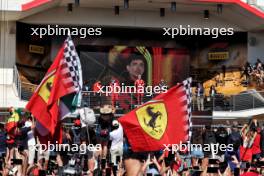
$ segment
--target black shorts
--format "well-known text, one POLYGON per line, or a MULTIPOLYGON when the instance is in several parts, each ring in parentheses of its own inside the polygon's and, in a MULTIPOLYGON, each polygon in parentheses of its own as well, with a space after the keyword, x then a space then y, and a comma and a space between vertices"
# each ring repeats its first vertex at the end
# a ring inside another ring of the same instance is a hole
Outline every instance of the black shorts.
POLYGON ((147 160, 148 156, 148 153, 144 152, 134 152, 131 150, 127 150, 129 151, 124 152, 123 156, 124 160, 129 159, 135 159, 140 161, 143 162, 146 160, 147 160))
POLYGON ((88 136, 87 129, 86 127, 82 127, 81 130, 80 135, 80 139, 81 141, 85 141, 87 144, 90 143, 95 144, 93 145, 97 144, 96 138, 96 134, 94 129, 89 127, 89 137, 88 136), (89 139, 90 137, 90 141, 88 141, 88 137, 89 139))
POLYGON ((105 137, 103 137, 99 135, 96 137, 96 139, 98 144, 104 145, 108 145, 109 140, 109 136, 105 137))
POLYGON ((7 143, 7 147, 10 151, 11 149, 16 147, 16 144, 14 143, 9 143, 8 145, 7 143))

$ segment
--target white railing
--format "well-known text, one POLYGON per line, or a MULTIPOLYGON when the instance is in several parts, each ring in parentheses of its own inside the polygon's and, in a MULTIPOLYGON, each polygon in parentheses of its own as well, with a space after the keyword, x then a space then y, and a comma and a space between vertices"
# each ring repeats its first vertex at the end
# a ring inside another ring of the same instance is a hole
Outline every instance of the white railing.
POLYGON ((37 87, 37 85, 25 82, 21 82, 22 89, 20 90, 22 90, 21 93, 21 100, 23 100, 28 101, 33 94, 33 93, 37 87))
POLYGON ((253 109, 264 108, 264 91, 261 91, 251 90, 244 93, 241 93, 237 95, 234 95, 224 99, 217 96, 213 99, 213 110, 216 111, 235 111, 248 110, 253 109))
MULTIPOLYGON (((204 103, 204 107, 205 111, 237 111, 264 108, 264 91, 249 90, 249 91, 227 97, 221 94, 218 94, 210 98, 210 101, 207 101, 207 99, 205 96, 204 103)), ((21 100, 25 100, 28 101, 37 87, 37 85, 29 83, 23 82, 21 80, 16 65, 14 69, 13 81, 15 85, 17 90, 18 96, 21 100)), ((82 103, 92 107, 96 107, 106 103, 111 103, 111 96, 106 96, 102 94, 96 94, 96 92, 88 91, 83 91, 83 101, 82 103)), ((119 99, 117 103, 122 103, 127 102, 128 109, 132 109, 135 107, 136 101, 135 95, 131 94, 120 94, 119 99)), ((195 97, 193 97, 193 105, 192 107, 193 111, 197 111, 197 103, 195 97)), ((148 101, 156 95, 151 96, 144 96, 143 101, 144 102, 148 101)))
POLYGON ((20 100, 21 98, 21 81, 18 70, 16 66, 17 65, 14 65, 13 74, 13 83, 15 84, 16 92, 17 90, 17 95, 19 98, 20 100))

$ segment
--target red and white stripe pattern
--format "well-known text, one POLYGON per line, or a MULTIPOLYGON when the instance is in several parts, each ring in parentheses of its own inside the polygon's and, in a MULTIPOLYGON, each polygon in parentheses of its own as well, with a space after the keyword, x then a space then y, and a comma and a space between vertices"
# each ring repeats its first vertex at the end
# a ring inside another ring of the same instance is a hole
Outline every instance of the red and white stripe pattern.
POLYGON ((65 85, 66 85, 67 89, 70 93, 75 92, 80 92, 82 89, 83 82, 82 77, 82 72, 80 60, 75 48, 74 44, 70 36, 65 40, 64 47, 64 57, 61 61, 61 73, 63 74, 63 78, 62 80, 65 85))

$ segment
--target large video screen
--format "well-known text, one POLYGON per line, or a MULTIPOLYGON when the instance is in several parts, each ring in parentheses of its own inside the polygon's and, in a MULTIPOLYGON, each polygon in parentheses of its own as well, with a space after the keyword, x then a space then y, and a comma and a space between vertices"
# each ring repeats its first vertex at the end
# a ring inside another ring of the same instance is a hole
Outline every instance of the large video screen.
POLYGON ((176 49, 172 48, 150 47, 138 46, 134 47, 122 46, 79 46, 78 49, 81 61, 83 72, 83 79, 86 84, 91 85, 95 82, 100 80, 104 84, 108 84, 112 78, 118 79, 120 83, 124 83, 126 85, 133 85, 138 75, 141 75, 143 79, 147 85, 158 85, 162 79, 166 81, 169 86, 175 85, 176 83, 181 81, 187 77, 189 72, 189 53, 185 50, 176 49))

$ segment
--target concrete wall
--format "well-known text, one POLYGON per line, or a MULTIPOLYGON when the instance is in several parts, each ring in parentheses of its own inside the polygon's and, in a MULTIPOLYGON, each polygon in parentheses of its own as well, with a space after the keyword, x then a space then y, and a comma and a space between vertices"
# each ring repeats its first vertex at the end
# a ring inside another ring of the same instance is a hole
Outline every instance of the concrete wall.
POLYGON ((22 22, 36 24, 61 24, 84 25, 112 26, 144 27, 159 27, 176 27, 181 24, 181 25, 186 26, 191 24, 193 28, 194 27, 207 27, 211 28, 216 27, 231 27, 235 29, 235 31, 245 31, 233 22, 229 22, 228 19, 222 19, 217 16, 210 16, 210 20, 204 20, 201 13, 175 13, 167 12, 165 17, 161 18, 158 11, 138 11, 134 10, 124 11, 120 11, 120 15, 116 16, 114 13, 113 9, 96 9, 82 8, 74 9, 73 13, 68 13, 66 7, 57 7, 28 17, 20 20, 22 22))
POLYGON ((1 4, 0 2, 0 10, 15 11, 20 11, 21 9, 22 4, 23 4, 27 3, 33 0, 0 0, 1 4))
MULTIPOLYGON (((74 9, 73 13, 68 13, 65 7, 57 7, 28 17, 19 21, 23 22, 35 24, 57 24, 61 25, 65 24, 80 25, 85 25, 90 26, 94 25, 103 26, 117 26, 140 27, 151 27, 155 28, 170 27, 176 27, 180 24, 184 26, 191 24, 192 27, 207 27, 211 28, 216 27, 231 27, 235 29, 235 31, 244 31, 244 29, 228 19, 222 19, 216 16, 211 16, 209 20, 205 20, 201 18, 201 14, 195 13, 171 13, 166 11, 166 17, 160 18, 158 12, 150 11, 139 11, 133 10, 125 11, 121 11, 119 16, 114 15, 113 9, 96 9, 82 8, 74 9)), ((251 62, 255 62, 257 58, 264 58, 264 34, 260 33, 249 33, 248 38, 249 38, 248 47, 248 60, 251 62), (256 38, 256 43, 254 46, 251 44, 252 38, 256 38)))
POLYGON ((16 52, 16 31, 15 27, 16 23, 14 22, 0 22, 0 107, 7 107, 13 105, 11 106, 21 107, 21 102, 20 102, 13 85, 13 68, 15 64, 16 52))
POLYGON ((8 107, 12 106, 15 107, 25 107, 27 102, 25 101, 23 101, 19 100, 19 99, 16 93, 15 87, 11 85, 0 85, 0 107, 8 107))
POLYGON ((16 39, 15 22, 0 22, 1 26, 0 24, 0 84, 12 84, 13 78, 13 68, 15 63, 16 53, 16 39))
POLYGON ((248 61, 253 64, 254 63, 255 63, 258 58, 262 60, 263 63, 264 61, 264 32, 260 32, 256 33, 249 32, 248 35, 248 61))
POLYGON ((257 2, 259 6, 263 6, 264 8, 264 1, 262 0, 258 0, 257 2))

